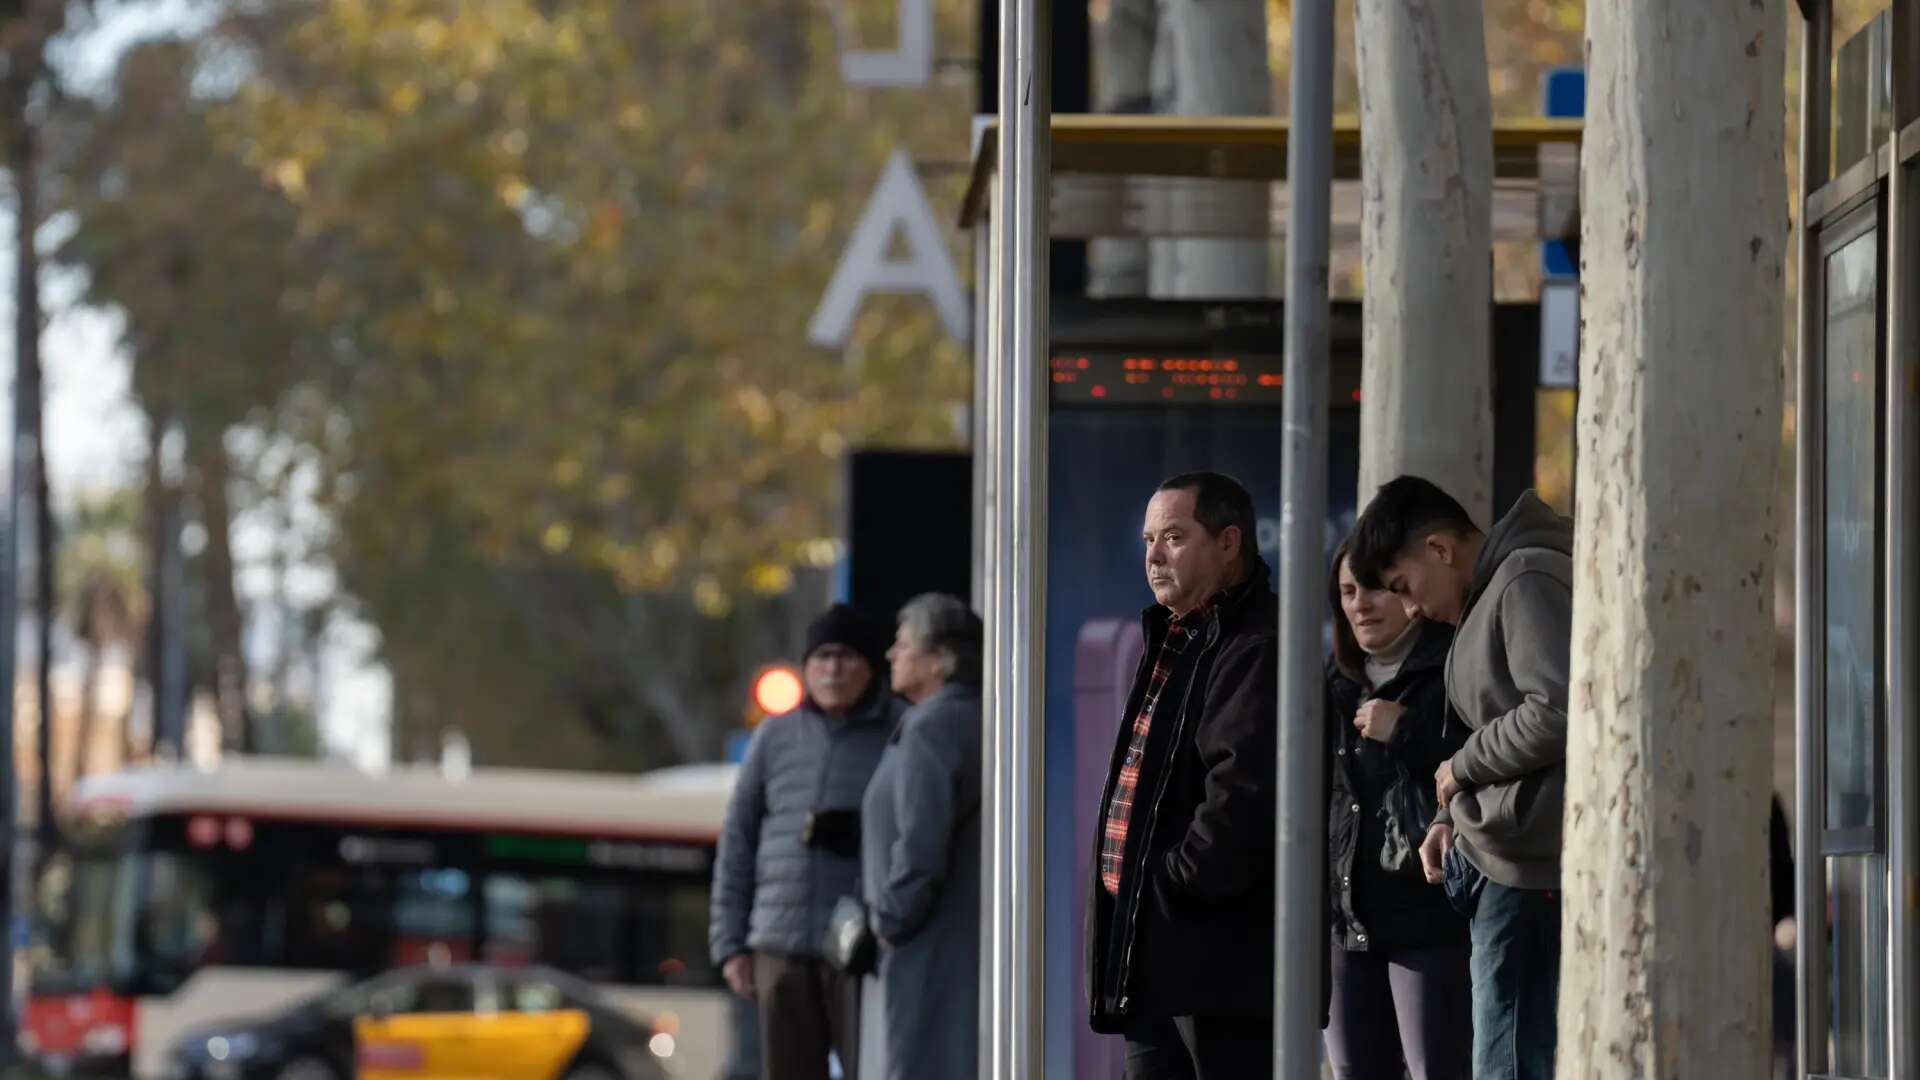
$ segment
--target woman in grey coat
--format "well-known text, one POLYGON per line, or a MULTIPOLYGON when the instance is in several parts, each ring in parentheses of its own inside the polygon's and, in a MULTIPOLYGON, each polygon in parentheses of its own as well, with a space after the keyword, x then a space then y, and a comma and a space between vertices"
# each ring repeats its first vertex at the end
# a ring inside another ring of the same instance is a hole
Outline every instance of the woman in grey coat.
POLYGON ((864 1000, 861 1080, 973 1080, 977 1075, 980 865, 981 724, 981 622, 960 600, 942 594, 925 594, 902 608, 896 641, 889 652, 894 690, 912 703, 882 756, 862 803, 862 895, 881 948, 877 974, 864 1000))

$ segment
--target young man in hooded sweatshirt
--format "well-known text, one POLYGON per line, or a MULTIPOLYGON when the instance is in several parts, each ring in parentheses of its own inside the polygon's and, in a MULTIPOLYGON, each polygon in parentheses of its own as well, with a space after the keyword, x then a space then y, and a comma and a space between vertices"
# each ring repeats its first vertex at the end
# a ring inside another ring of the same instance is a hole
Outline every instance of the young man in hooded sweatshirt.
POLYGON ((1483 534, 1456 500, 1427 480, 1405 475, 1383 486, 1356 523, 1349 564, 1362 585, 1387 588, 1412 602, 1427 617, 1459 628, 1445 669, 1449 703, 1474 733, 1434 775, 1439 811, 1420 853, 1425 871, 1471 918, 1475 1080, 1550 1080, 1554 1069, 1560 933, 1559 895, 1572 603, 1572 523, 1528 491, 1490 532, 1483 534))

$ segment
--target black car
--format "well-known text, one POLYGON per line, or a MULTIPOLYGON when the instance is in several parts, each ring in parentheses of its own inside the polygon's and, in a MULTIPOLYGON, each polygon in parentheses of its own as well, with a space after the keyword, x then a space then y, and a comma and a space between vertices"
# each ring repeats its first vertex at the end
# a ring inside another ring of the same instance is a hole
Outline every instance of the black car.
POLYGON ((477 1080, 662 1080, 667 1076, 649 1048, 654 1034, 609 1003, 587 983, 545 968, 507 968, 475 965, 406 968, 329 992, 275 1016, 212 1027, 185 1035, 168 1051, 167 1080, 378 1080, 384 1076, 427 1078, 443 1076, 477 1080))

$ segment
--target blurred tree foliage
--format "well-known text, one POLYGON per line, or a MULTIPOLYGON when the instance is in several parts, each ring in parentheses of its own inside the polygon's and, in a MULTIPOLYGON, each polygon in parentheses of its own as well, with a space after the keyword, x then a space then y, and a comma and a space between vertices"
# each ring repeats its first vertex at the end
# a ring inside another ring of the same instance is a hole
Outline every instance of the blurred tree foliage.
MULTIPOLYGON (((1492 110, 1495 123, 1538 117, 1542 111, 1544 78, 1553 68, 1583 64, 1585 0, 1487 0, 1482 4, 1487 48, 1492 110)), ((1540 261, 1538 244, 1496 242, 1494 254, 1494 292, 1497 300, 1517 300, 1536 297, 1540 279, 1540 261)), ((1334 97, 1337 116, 1357 117, 1359 105, 1354 35, 1353 0, 1341 0, 1336 4, 1334 97)), ((1291 0, 1267 0, 1275 115, 1286 116, 1289 97, 1291 0)), ((1359 299, 1362 279, 1361 252, 1356 245, 1333 253, 1331 272, 1336 295, 1359 299)))
MULTIPOLYGON (((203 36, 136 47, 122 61, 111 101, 76 116, 67 205, 77 225, 60 256, 89 270, 89 298, 124 310, 136 393, 151 416, 186 429, 191 491, 246 491, 202 476, 224 464, 224 435, 243 424, 310 447, 320 467, 319 498, 332 523, 325 554, 381 638, 395 676, 400 752, 427 752, 443 725, 464 729, 482 761, 630 764, 712 754, 737 718, 751 664, 787 649, 810 601, 794 591, 833 559, 839 458, 851 444, 950 446, 969 383, 967 357, 922 303, 879 300, 867 306, 844 357, 806 346, 803 329, 888 151, 902 144, 934 164, 929 187, 949 207, 956 174, 937 166, 964 148, 970 79, 946 79, 921 92, 863 93, 840 83, 833 21, 799 0, 630 4, 619 0, 285 0, 232 5, 203 36)), ((849 33, 883 39, 890 3, 850 11, 849 33)), ((970 14, 956 6, 941 21, 948 38, 970 34, 970 14)))
POLYGON ((704 614, 721 615, 740 592, 779 593, 809 540, 834 534, 832 487, 838 455, 850 441, 951 442, 950 408, 967 390, 965 358, 918 304, 871 322, 858 368, 806 346, 802 330, 884 153, 933 103, 902 95, 893 113, 840 85, 827 25, 813 5, 767 0, 739 4, 418 0, 333 0, 277 37, 284 57, 263 64, 215 118, 224 145, 298 209, 298 231, 319 256, 284 301, 316 325, 347 329, 344 365, 326 395, 329 421, 343 404, 352 430, 332 456, 352 544, 374 557, 408 560, 423 551, 431 523, 394 508, 432 506, 466 525, 477 553, 509 565, 552 556, 604 572, 627 593, 688 588, 704 614))
MULTIPOLYGON (((376 628, 395 679, 396 753, 429 754, 445 726, 465 731, 480 761, 625 767, 712 755, 740 712, 752 666, 791 647, 835 552, 840 457, 851 445, 952 446, 970 382, 967 355, 920 300, 871 300, 842 356, 807 346, 803 330, 889 152, 909 149, 942 216, 958 203, 975 72, 943 63, 928 87, 878 92, 845 86, 837 68, 841 44, 883 48, 894 36, 892 0, 485 0, 227 0, 204 33, 129 51, 108 102, 66 110, 63 205, 76 225, 59 256, 89 272, 89 299, 123 309, 137 397, 152 417, 179 423, 189 439, 187 492, 211 533, 276 491, 209 475, 224 467, 245 478, 255 463, 231 458, 229 432, 244 427, 305 448, 329 522, 322 550, 354 605, 376 628), (223 510, 207 486, 234 495, 223 510)), ((1535 112, 1539 69, 1580 59, 1579 2, 1497 0, 1487 5, 1498 114, 1535 112)), ((973 55, 974 3, 938 0, 938 56, 973 55)), ((1286 3, 1275 1, 1277 86, 1284 95, 1286 3)), ((1342 44, 1342 86, 1352 88, 1351 40, 1342 44)))
MULTIPOLYGON (((1583 64, 1585 0, 1488 0, 1482 5, 1490 66, 1489 79, 1495 121, 1540 116, 1543 78, 1554 67, 1583 64)), ((1334 25, 1336 30, 1335 107, 1336 115, 1358 116, 1359 104, 1354 41, 1353 0, 1338 0, 1334 25)), ((1274 115, 1286 116, 1289 93, 1291 0, 1267 0, 1270 59, 1274 73, 1274 115)), ((1096 17, 1102 5, 1095 4, 1096 17)))

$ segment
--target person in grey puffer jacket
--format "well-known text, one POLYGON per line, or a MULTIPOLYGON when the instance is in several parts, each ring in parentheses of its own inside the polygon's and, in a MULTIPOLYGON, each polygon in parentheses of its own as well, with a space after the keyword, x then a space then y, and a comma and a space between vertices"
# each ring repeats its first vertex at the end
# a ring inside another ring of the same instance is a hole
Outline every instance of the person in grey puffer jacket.
POLYGON ((1383 486, 1356 524, 1351 566, 1362 584, 1380 583, 1411 601, 1428 617, 1459 627, 1446 666, 1447 699, 1473 734, 1434 774, 1440 811, 1420 852, 1429 880, 1445 883, 1449 897, 1470 917, 1474 1011, 1474 1078, 1480 1080, 1550 1080, 1554 1070, 1560 942, 1559 890, 1567 741, 1572 599, 1573 524, 1528 491, 1490 532, 1483 535, 1457 501, 1423 478, 1401 477, 1383 486))
POLYGON ((837 604, 809 626, 803 672, 806 696, 797 710, 766 720, 755 733, 739 771, 723 825, 715 864, 710 929, 710 952, 734 993, 758 1004, 764 1080, 827 1080, 829 1049, 837 1052, 847 1080, 856 1080, 859 1038, 859 980, 837 971, 821 957, 829 916, 839 898, 859 893, 860 804, 883 751, 906 706, 889 691, 883 629, 854 609, 837 604))

